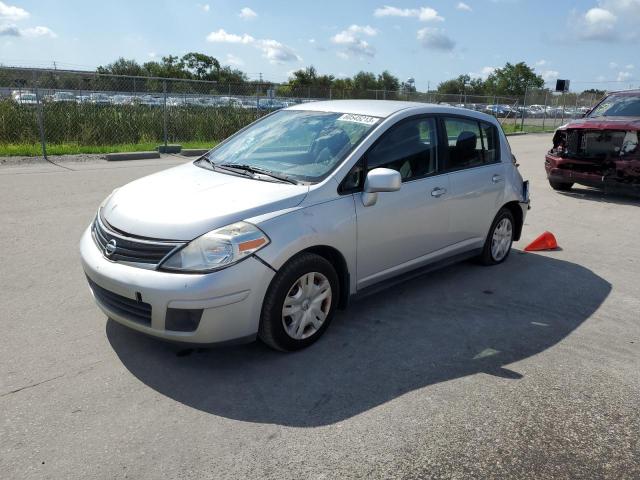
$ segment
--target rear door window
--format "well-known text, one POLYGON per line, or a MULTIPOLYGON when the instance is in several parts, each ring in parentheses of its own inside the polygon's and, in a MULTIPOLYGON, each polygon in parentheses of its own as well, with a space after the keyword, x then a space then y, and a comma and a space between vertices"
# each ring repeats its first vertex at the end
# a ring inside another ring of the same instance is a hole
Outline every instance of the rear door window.
POLYGON ((448 156, 446 169, 450 171, 476 167, 483 164, 482 137, 479 126, 479 122, 470 119, 456 118, 444 118, 445 131, 448 143, 448 156))
POLYGON ((471 119, 447 117, 443 121, 447 140, 448 156, 445 170, 452 171, 471 168, 484 165, 499 162, 498 133, 496 127, 489 123, 471 119))

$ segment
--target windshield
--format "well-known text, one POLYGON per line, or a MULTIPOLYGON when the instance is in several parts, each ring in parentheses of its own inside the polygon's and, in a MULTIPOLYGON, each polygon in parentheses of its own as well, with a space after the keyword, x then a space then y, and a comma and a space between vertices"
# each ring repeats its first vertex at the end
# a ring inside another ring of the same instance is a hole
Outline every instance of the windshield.
POLYGON ((350 114, 291 110, 277 112, 264 118, 208 153, 207 158, 216 165, 243 165, 276 173, 298 181, 307 182, 318 182, 327 176, 346 156, 377 124, 381 120, 377 117, 350 114))
POLYGON ((631 95, 627 94, 621 95, 611 95, 604 99, 588 116, 590 117, 613 116, 640 116, 640 94, 635 94, 631 95))

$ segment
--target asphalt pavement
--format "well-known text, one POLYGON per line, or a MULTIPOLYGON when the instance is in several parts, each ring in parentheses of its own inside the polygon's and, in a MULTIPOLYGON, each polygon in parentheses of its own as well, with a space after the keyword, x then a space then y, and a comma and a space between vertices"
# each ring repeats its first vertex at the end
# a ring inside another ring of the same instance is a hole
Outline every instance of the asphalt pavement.
POLYGON ((487 268, 466 261, 359 300, 338 314, 325 336, 310 349, 292 354, 275 353, 259 343, 219 349, 186 349, 147 338, 107 320, 93 303, 79 262, 78 241, 101 201, 118 185, 189 160, 171 156, 157 160, 109 163, 101 161, 7 164, 0 171, 0 479, 149 479, 258 478, 262 479, 415 478, 640 478, 640 201, 579 188, 569 193, 553 192, 545 181, 543 157, 550 144, 551 135, 528 135, 510 138, 523 175, 531 181, 532 204, 521 240, 505 265, 487 268), (522 253, 523 246, 547 229, 556 234, 561 250, 541 253, 522 253))

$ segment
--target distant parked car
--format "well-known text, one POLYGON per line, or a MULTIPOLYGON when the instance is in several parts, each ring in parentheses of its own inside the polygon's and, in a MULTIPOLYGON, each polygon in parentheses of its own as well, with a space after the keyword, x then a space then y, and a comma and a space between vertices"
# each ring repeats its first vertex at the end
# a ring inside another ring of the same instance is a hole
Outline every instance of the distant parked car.
POLYGON ((151 95, 145 95, 143 96, 138 98, 137 101, 138 104, 141 105, 153 107, 157 107, 165 105, 164 104, 164 100, 163 98, 155 97, 151 95))
POLYGON ((588 186, 640 194, 640 89, 611 93, 605 98, 584 118, 574 120, 558 128, 553 138, 553 146, 545 158, 545 167, 550 186, 557 191, 569 191, 575 183, 588 186))
POLYGON ((111 98, 111 103, 115 105, 129 105, 133 104, 133 97, 130 95, 113 95, 111 98))
POLYGON ((13 95, 13 100, 22 105, 37 105, 38 101, 36 94, 29 92, 23 92, 13 95))
POLYGON ((223 142, 199 159, 135 181, 114 191, 99 207, 94 220, 84 233, 80 243, 81 261, 96 303, 108 317, 132 329, 167 340, 200 344, 250 341, 257 337, 278 350, 295 350, 309 346, 325 333, 337 308, 345 308, 351 295, 365 292, 401 275, 471 257, 488 266, 506 261, 513 241, 519 239, 529 204, 528 183, 522 179, 505 136, 496 118, 469 110, 408 102, 353 100, 302 104, 269 114, 223 142))
POLYGON ((216 100, 216 104, 219 106, 227 106, 240 107, 242 104, 241 100, 235 97, 223 96, 222 97, 218 97, 216 100))
POLYGON ((109 105, 111 104, 111 100, 109 96, 103 93, 93 93, 89 95, 89 102, 96 105, 109 105))
POLYGON ((484 112, 498 117, 503 117, 509 114, 511 110, 510 107, 507 107, 503 105, 487 105, 484 110, 484 112))
POLYGON ((76 101, 76 97, 73 93, 69 92, 62 91, 58 92, 57 92, 51 96, 51 101, 56 102, 70 102, 75 103, 76 101))

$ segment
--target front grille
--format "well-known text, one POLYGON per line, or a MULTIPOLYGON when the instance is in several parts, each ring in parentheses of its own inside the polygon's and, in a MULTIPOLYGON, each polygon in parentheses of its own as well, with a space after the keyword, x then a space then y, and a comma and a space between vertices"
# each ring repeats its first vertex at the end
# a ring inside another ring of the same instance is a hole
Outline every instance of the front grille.
POLYGON ((92 230, 94 239, 98 247, 107 258, 114 261, 121 261, 137 263, 157 264, 170 252, 178 246, 183 245, 183 242, 162 241, 137 238, 118 231, 107 225, 106 226, 99 214, 93 224, 92 230), (107 253, 107 244, 113 245, 115 241, 115 247, 107 253))
POLYGON ((94 295, 98 301, 110 310, 130 320, 146 325, 151 325, 151 305, 146 303, 125 297, 110 291, 98 285, 88 277, 87 278, 94 295))

